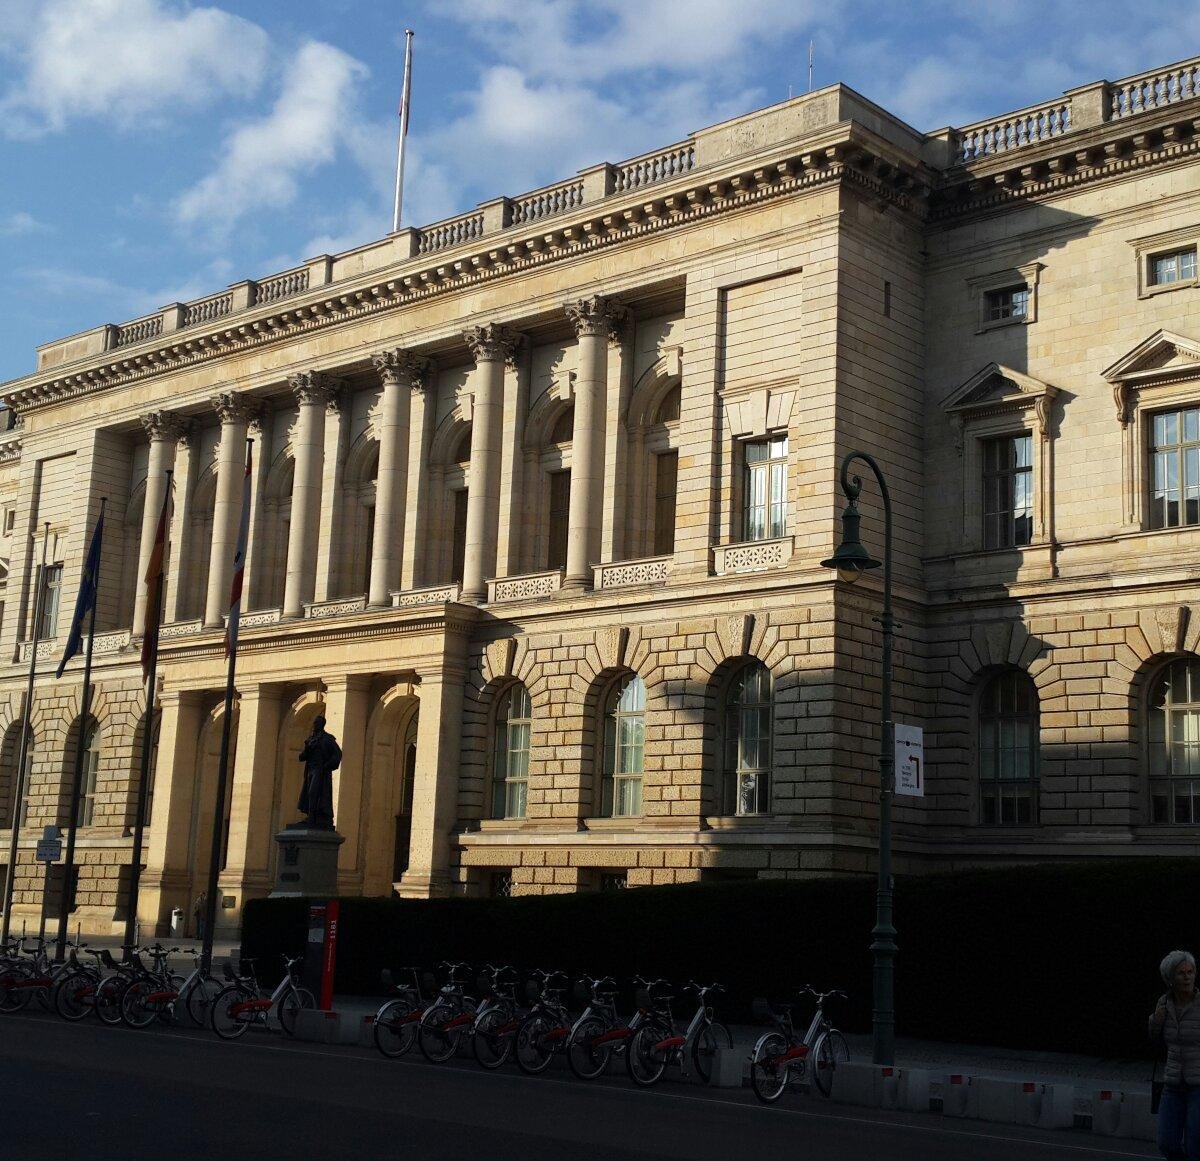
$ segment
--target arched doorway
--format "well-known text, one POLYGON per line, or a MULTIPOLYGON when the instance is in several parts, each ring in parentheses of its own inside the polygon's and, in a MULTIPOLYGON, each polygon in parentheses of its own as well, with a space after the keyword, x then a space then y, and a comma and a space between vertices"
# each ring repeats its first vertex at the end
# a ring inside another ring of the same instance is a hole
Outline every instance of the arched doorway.
MULTIPOLYGON (((193 784, 188 842, 186 922, 191 933, 195 935, 193 912, 197 898, 207 890, 210 864, 224 713, 224 704, 221 700, 205 715, 199 735, 193 784)), ((238 707, 235 701, 231 727, 228 775, 220 821, 221 837, 219 870, 223 869, 227 859, 238 729, 238 707)))
POLYGON ((361 864, 363 876, 362 891, 367 895, 389 895, 408 867, 417 754, 418 701, 416 684, 408 680, 394 683, 380 696, 368 725, 362 818, 360 822, 361 864))

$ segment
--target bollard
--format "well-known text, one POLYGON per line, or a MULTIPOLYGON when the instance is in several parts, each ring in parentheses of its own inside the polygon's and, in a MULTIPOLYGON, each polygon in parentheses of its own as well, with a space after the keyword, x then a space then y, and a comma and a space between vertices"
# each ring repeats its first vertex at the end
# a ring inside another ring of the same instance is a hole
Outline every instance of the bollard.
POLYGON ((742 1086, 746 1052, 744 1048, 717 1048, 714 1054, 709 1082, 710 1087, 738 1088, 742 1086))
POLYGON ((1138 1093, 1136 1094, 1126 1094, 1125 1104, 1128 1115, 1126 1121, 1128 1131, 1126 1135, 1134 1139, 1154 1142, 1157 1136, 1156 1116, 1150 1110, 1150 1093, 1138 1093))
POLYGON ((848 1062, 839 1063, 833 1074, 831 1096, 836 1103, 873 1107, 876 1096, 875 1078, 876 1074, 876 1065, 848 1062))
POLYGON ((899 1108, 910 1111, 930 1112, 930 1075, 928 1070, 904 1068, 901 1074, 899 1089, 899 1108))
POLYGON ((1092 1111, 1092 1131, 1105 1136, 1129 1136, 1129 1130, 1125 1094, 1118 1090, 1100 1090, 1093 1094, 1092 1111))
POLYGON ((978 1116, 978 1092, 973 1082, 973 1078, 964 1074, 949 1074, 946 1079, 946 1083, 943 1087, 943 1115, 960 1118, 974 1118, 978 1116))
POLYGON ((1015 1122, 1017 1099, 1022 1085, 1018 1082, 1004 1079, 979 1077, 974 1079, 974 1086, 977 1090, 977 1114, 980 1119, 987 1121, 1010 1124, 1015 1122))
POLYGON ((364 1047, 373 1047, 375 1043, 374 1036, 375 1014, 366 1014, 362 1016, 358 1029, 357 1045, 364 1047))
POLYGON ((875 1076, 873 1105, 886 1110, 896 1110, 899 1106, 899 1096, 902 1071, 890 1066, 877 1066, 875 1076))
POLYGON ((1023 1125, 1034 1126, 1038 1124, 1041 1115, 1043 1092, 1046 1086, 1038 1083, 1026 1081, 1022 1083, 1015 1104, 1015 1123, 1023 1125))
POLYGON ((1058 1084, 1041 1085, 1040 1102, 1040 1109, 1036 1123, 1037 1127, 1048 1129, 1059 1129, 1072 1128, 1074 1124, 1074 1089, 1072 1085, 1058 1084))
POLYGON ((303 1009, 297 1013, 294 1036, 296 1040, 326 1044, 338 1042, 340 1024, 340 1013, 313 1009, 303 1009))

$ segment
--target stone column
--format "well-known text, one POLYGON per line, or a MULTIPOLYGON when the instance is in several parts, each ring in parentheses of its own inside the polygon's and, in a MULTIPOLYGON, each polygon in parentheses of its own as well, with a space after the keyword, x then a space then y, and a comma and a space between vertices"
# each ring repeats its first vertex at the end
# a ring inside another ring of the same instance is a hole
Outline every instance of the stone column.
POLYGON ((566 311, 576 331, 578 343, 566 573, 563 588, 578 590, 591 589, 593 576, 592 564, 600 560, 603 509, 605 426, 607 421, 608 371, 607 349, 610 336, 619 337, 628 313, 624 308, 597 295, 566 305, 566 311))
POLYGON ((173 467, 176 444, 187 431, 187 421, 173 411, 156 411, 142 417, 141 422, 149 438, 149 452, 138 560, 132 630, 133 637, 143 636, 145 629, 147 594, 144 580, 152 552, 167 486, 166 471, 173 467))
POLYGON ((404 488, 406 516, 401 544, 401 562, 400 589, 414 588, 428 579, 429 565, 426 546, 430 516, 431 475, 427 465, 429 440, 435 421, 435 395, 433 374, 426 377, 424 390, 414 391, 410 401, 409 431, 407 441, 407 482, 401 484, 404 488))
POLYGON ((322 373, 309 371, 289 376, 289 382, 298 404, 298 417, 293 444, 295 458, 284 599, 282 616, 297 617, 302 614, 304 603, 313 599, 316 570, 316 550, 319 527, 326 407, 336 404, 338 383, 322 373))
POLYGON ((487 579, 495 574, 500 491, 501 443, 503 424, 502 409, 505 365, 514 363, 519 336, 500 324, 487 324, 467 330, 464 335, 476 362, 470 463, 468 473, 468 491, 462 600, 475 603, 487 601, 487 579))
POLYGON ((219 626, 227 610, 241 510, 245 467, 246 441, 249 421, 257 414, 257 406, 245 395, 234 392, 223 392, 213 400, 221 422, 221 437, 219 446, 210 563, 204 621, 206 627, 219 626))
POLYGON ((333 776, 334 826, 345 839, 339 851, 339 890, 349 894, 361 894, 364 868, 362 844, 366 829, 364 790, 365 741, 371 676, 364 674, 331 676, 326 682, 325 709, 328 730, 335 735, 342 750, 342 763, 333 776))
MULTIPOLYGON (((139 895, 139 917, 151 931, 158 925, 162 935, 172 907, 181 907, 191 923, 190 909, 193 899, 188 898, 188 862, 198 741, 204 716, 202 694, 189 692, 165 691, 159 696, 160 710, 159 745, 153 785, 154 791, 151 816, 147 821, 145 853, 146 865, 139 895)), ((210 818, 198 820, 202 835, 211 824, 210 818)))
MULTIPOLYGON (((401 554, 405 528, 405 493, 408 477, 411 395, 422 388, 429 366, 428 361, 401 348, 378 352, 371 358, 382 380, 379 404, 378 433, 379 449, 374 516, 373 543, 368 601, 374 607, 390 606, 392 589, 399 587, 401 554)), ((344 847, 341 855, 348 856, 344 847)))

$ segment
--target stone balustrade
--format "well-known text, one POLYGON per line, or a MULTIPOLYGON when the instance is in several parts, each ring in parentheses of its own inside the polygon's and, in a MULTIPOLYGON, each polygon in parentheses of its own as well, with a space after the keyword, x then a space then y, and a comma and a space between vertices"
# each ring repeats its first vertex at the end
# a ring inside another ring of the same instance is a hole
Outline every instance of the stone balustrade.
POLYGON ((618 166, 616 176, 616 192, 620 193, 638 189, 683 175, 695 168, 695 148, 691 142, 683 142, 633 159, 618 166))
POLYGON ((118 348, 136 344, 161 335, 163 328, 163 319, 161 313, 120 325, 117 329, 114 346, 118 348))
POLYGON ((551 595, 562 588, 564 574, 563 570, 552 570, 544 572, 494 579, 487 581, 489 603, 498 603, 536 598, 551 595))
POLYGON ((1109 120, 1117 120, 1200 96, 1200 57, 1177 65, 1124 79, 1109 85, 1109 120))
POLYGON ((394 591, 390 594, 393 607, 402 608, 409 608, 442 603, 452 603, 458 601, 461 592, 459 583, 405 590, 394 591))
POLYGON ((522 225, 559 214, 584 205, 584 182, 580 180, 569 180, 512 200, 511 205, 511 225, 522 225))
POLYGON ((233 292, 227 291, 185 305, 181 326, 186 327, 212 321, 231 313, 233 306, 233 292))
POLYGON ((603 589, 660 583, 666 582, 670 569, 671 556, 663 556, 603 564, 594 566, 594 589, 603 589))
POLYGON ((749 573, 781 568, 789 563, 793 555, 794 543, 793 536, 745 542, 714 546, 713 550, 714 560, 714 572, 718 575, 749 573))
POLYGON ((366 595, 360 595, 355 597, 325 600, 305 603, 304 608, 304 617, 316 620, 333 618, 353 614, 364 611, 367 605, 366 595))
POLYGON ((308 289, 309 281, 309 269, 301 268, 271 277, 257 283, 253 297, 253 305, 265 305, 301 293, 308 289))
POLYGON ((423 255, 449 249, 482 237, 484 232, 484 217, 481 212, 475 211, 420 229, 417 250, 418 254, 423 255))
POLYGON ((968 162, 1056 137, 1071 129, 1071 104, 1069 100, 1058 100, 1035 108, 1023 110, 957 130, 960 141, 957 159, 961 162, 968 162))

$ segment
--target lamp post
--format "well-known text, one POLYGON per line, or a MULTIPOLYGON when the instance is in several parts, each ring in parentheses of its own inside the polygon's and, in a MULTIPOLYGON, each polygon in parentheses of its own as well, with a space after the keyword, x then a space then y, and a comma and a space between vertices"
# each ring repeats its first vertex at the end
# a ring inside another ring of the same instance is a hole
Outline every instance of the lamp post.
POLYGON ((832 557, 821 562, 824 567, 835 569, 840 580, 853 584, 863 572, 881 566, 861 543, 859 532, 861 515, 856 503, 863 487, 860 476, 850 476, 850 466, 857 460, 869 467, 878 482, 884 505, 885 535, 883 567, 881 740, 879 762, 880 780, 878 869, 875 925, 872 932, 873 982, 872 1040, 874 1064, 889 1066, 894 1065, 894 961, 897 951, 893 918, 893 894, 891 868, 891 811, 894 788, 894 726, 891 708, 894 623, 892 608, 892 513, 890 497, 883 474, 873 456, 853 450, 843 459, 839 482, 848 502, 843 513, 843 539, 832 557))

